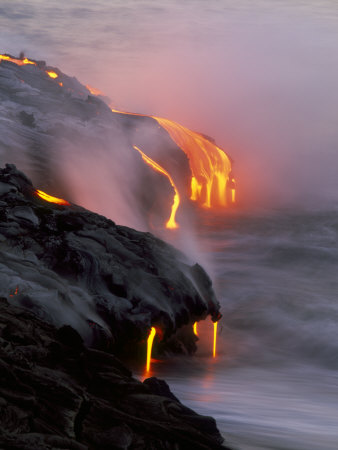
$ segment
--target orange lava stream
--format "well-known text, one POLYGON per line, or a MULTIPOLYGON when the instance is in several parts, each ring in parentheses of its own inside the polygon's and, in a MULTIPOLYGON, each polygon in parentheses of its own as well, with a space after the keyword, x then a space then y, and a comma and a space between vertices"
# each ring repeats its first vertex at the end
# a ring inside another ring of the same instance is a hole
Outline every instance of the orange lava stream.
POLYGON ((236 201, 236 193, 235 184, 235 180, 233 177, 231 180, 232 184, 231 189, 231 199, 232 203, 235 203, 236 201))
POLYGON ((29 64, 36 65, 36 62, 30 60, 26 58, 20 59, 12 58, 9 56, 0 54, 0 61, 3 60, 9 61, 14 63, 20 66, 29 64))
POLYGON ((217 341, 217 326, 218 322, 214 322, 213 325, 214 325, 214 329, 213 346, 213 356, 215 359, 216 355, 217 341))
POLYGON ((148 116, 143 114, 128 112, 127 112, 120 110, 115 109, 110 106, 112 112, 113 112, 126 115, 130 115, 142 117, 151 117, 153 116, 148 116))
POLYGON ((134 149, 138 151, 141 155, 143 160, 155 170, 164 175, 169 179, 169 181, 175 192, 174 199, 171 209, 171 214, 169 219, 166 223, 166 228, 173 229, 178 228, 178 225, 175 220, 176 213, 180 202, 180 197, 177 189, 169 173, 157 163, 140 150, 137 146, 133 146, 134 149))
POLYGON ((46 71, 47 75, 51 78, 54 79, 58 78, 59 75, 55 72, 53 71, 46 71))
MULTIPOLYGON (((232 164, 226 153, 212 142, 199 133, 194 132, 183 126, 173 121, 153 116, 148 116, 156 120, 162 128, 167 131, 172 139, 181 150, 185 152, 188 158, 192 176, 191 181, 191 194, 190 199, 199 202, 203 206, 208 208, 220 206, 223 207, 227 205, 227 187, 232 164)), ((123 114, 140 116, 144 117, 145 115, 121 111, 111 108, 112 112, 123 114)), ((234 203, 234 191, 232 188, 231 193, 232 203, 234 203)))
POLYGON ((197 201, 207 208, 218 206, 226 206, 227 202, 226 190, 231 170, 231 161, 224 151, 200 134, 196 133, 181 125, 170 120, 152 116, 169 134, 173 140, 186 154, 188 158, 192 174, 191 187, 191 200, 197 201))
POLYGON ((236 197, 236 193, 235 189, 232 189, 231 192, 232 203, 235 203, 236 197))
POLYGON ((62 205, 68 205, 69 207, 70 203, 69 202, 63 199, 58 198, 51 196, 40 190, 36 190, 36 194, 41 198, 46 201, 57 204, 62 205))
POLYGON ((104 95, 100 90, 93 87, 89 85, 86 85, 86 87, 90 92, 93 95, 99 95, 103 96, 104 95))
POLYGON ((193 325, 193 331, 196 336, 198 336, 197 326, 197 322, 196 321, 193 325))
POLYGON ((146 372, 149 372, 150 370, 151 358, 153 341, 156 334, 156 329, 153 327, 152 327, 149 335, 147 341, 147 353, 146 368, 146 372))

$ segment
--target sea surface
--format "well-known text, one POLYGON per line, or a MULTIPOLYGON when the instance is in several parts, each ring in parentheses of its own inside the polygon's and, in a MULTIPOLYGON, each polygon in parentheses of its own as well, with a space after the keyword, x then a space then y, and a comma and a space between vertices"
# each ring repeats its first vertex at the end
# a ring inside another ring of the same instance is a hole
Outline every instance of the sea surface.
POLYGON ((212 358, 212 324, 207 322, 200 326, 200 348, 195 357, 188 360, 182 358, 154 363, 153 370, 155 375, 166 379, 174 392, 184 403, 201 413, 215 417, 219 428, 229 444, 238 449, 336 450, 338 443, 338 343, 336 338, 338 331, 337 271, 338 259, 338 211, 259 211, 243 215, 237 212, 221 216, 207 217, 200 229, 200 239, 204 244, 213 265, 216 290, 221 303, 223 316, 218 327, 217 358, 212 358))
POLYGON ((225 214, 203 214, 194 234, 203 261, 207 261, 222 308, 223 317, 219 325, 217 357, 211 358, 212 325, 209 321, 199 326, 200 340, 197 355, 191 358, 174 358, 153 364, 153 374, 166 379, 177 396, 198 412, 215 417, 220 430, 234 448, 246 450, 338 450, 338 440, 338 164, 338 0, 120 0, 0 0, 0 52, 18 55, 22 50, 30 58, 43 59, 70 75, 103 91, 121 109, 169 118, 212 137, 233 156, 238 190, 238 208, 225 214))

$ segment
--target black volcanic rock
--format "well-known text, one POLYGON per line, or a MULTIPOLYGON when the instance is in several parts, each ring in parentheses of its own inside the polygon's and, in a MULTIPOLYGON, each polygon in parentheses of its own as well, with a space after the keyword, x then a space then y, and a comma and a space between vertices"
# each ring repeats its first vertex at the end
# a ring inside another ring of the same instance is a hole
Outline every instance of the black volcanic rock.
POLYGON ((47 202, 38 197, 33 186, 26 176, 10 164, 4 169, 0 169, 0 295, 9 299, 12 303, 26 307, 44 320, 58 326, 69 325, 76 329, 86 342, 101 348, 111 348, 122 353, 144 351, 146 338, 152 325, 161 330, 162 346, 164 350, 168 341, 168 350, 194 352, 196 339, 192 331, 192 323, 209 315, 215 320, 219 318, 219 305, 215 297, 209 277, 199 265, 191 265, 182 253, 150 234, 117 225, 110 220, 75 205, 63 206, 47 202))
POLYGON ((85 347, 78 333, 69 327, 59 329, 39 319, 35 315, 0 298, 0 307, 0 448, 5 450, 92 449, 119 449, 180 450, 227 449, 222 444, 223 440, 216 427, 214 419, 197 414, 177 401, 165 383, 156 379, 147 380, 143 383, 133 378, 128 370, 111 354, 85 347))

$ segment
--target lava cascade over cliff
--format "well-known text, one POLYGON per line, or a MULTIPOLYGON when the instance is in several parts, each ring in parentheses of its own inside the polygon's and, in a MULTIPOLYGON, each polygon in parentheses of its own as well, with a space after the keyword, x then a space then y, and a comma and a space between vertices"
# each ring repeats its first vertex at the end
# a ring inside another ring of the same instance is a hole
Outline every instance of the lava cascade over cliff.
MULTIPOLYGON (((145 200, 142 208, 167 217, 162 224, 169 229, 179 228, 179 221, 176 216, 190 201, 203 208, 225 208, 235 203, 235 181, 233 177, 232 162, 229 156, 209 138, 193 131, 173 121, 157 117, 125 112, 112 109, 116 120, 121 122, 122 126, 126 128, 126 134, 132 134, 132 143, 128 137, 122 145, 139 152, 142 162, 148 166, 141 171, 133 166, 132 171, 138 170, 149 180, 154 177, 147 175, 149 168, 162 175, 155 179, 165 187, 155 189, 140 187, 140 183, 144 185, 142 175, 139 181, 132 182, 128 189, 134 189, 136 197, 140 195, 145 200), (143 134, 153 130, 159 126, 167 135, 167 139, 163 134, 156 137, 158 142, 151 150, 146 139, 146 144, 137 131, 141 128, 143 134), (185 161, 176 151, 183 151, 185 161), (130 133, 130 128, 134 128, 135 133, 130 133), (171 140, 170 149, 167 145, 171 140)), ((60 97, 61 101, 65 102, 65 111, 74 111, 82 101, 85 108, 76 115, 81 115, 80 120, 93 122, 103 119, 108 122, 108 107, 103 103, 104 98, 102 92, 88 85, 85 87, 72 78, 68 77, 58 69, 48 66, 44 62, 31 60, 23 56, 16 58, 9 55, 0 55, 0 67, 9 64, 14 64, 24 71, 27 66, 27 71, 14 73, 20 82, 30 90, 43 87, 45 82, 42 73, 54 86, 52 92, 49 86, 49 91, 60 97), (91 111, 87 110, 90 105, 91 111)), ((34 114, 33 109, 26 100, 22 105, 22 100, 16 97, 24 109, 20 113, 21 121, 35 131, 40 127, 43 134, 39 135, 38 140, 46 138, 46 125, 41 123, 46 121, 46 114, 37 125, 37 119, 42 110, 38 107, 38 114, 34 114), (33 111, 27 113, 27 109, 33 111)), ((57 109, 53 120, 56 124, 47 124, 48 131, 60 126, 59 99, 55 108, 51 101, 51 109, 57 109)), ((37 136, 32 136, 30 145, 36 147, 37 136)), ((8 162, 19 163, 15 158, 7 160, 3 158, 3 163, 8 162)), ((35 98, 32 97, 32 106, 37 107, 35 98)), ((62 131, 63 135, 69 135, 69 129, 62 131)), ((27 138, 27 129, 21 133, 27 138)), ((73 183, 72 177, 68 177, 69 182, 73 183)), ((35 180, 28 168, 28 174, 35 180)), ((131 153, 128 158, 135 160, 131 153)), ((47 185, 51 185, 49 179, 47 185)))

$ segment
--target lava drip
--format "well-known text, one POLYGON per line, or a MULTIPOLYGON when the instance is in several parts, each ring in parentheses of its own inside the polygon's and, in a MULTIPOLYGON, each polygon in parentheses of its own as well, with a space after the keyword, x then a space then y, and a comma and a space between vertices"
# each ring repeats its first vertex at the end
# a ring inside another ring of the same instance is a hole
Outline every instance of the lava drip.
POLYGON ((214 328, 213 345, 213 355, 214 359, 216 357, 217 341, 217 328, 218 322, 214 322, 213 324, 214 328))
POLYGON ((177 189, 170 174, 162 167, 143 152, 136 146, 133 146, 134 149, 138 151, 141 155, 143 160, 156 171, 165 175, 168 179, 175 192, 173 203, 171 209, 171 213, 169 218, 166 224, 166 228, 171 229, 179 228, 175 219, 177 210, 180 202, 180 197, 177 189))
POLYGON ((150 370, 151 358, 153 341, 156 334, 156 329, 153 327, 152 327, 149 335, 147 341, 147 351, 146 368, 146 372, 149 372, 150 370))

